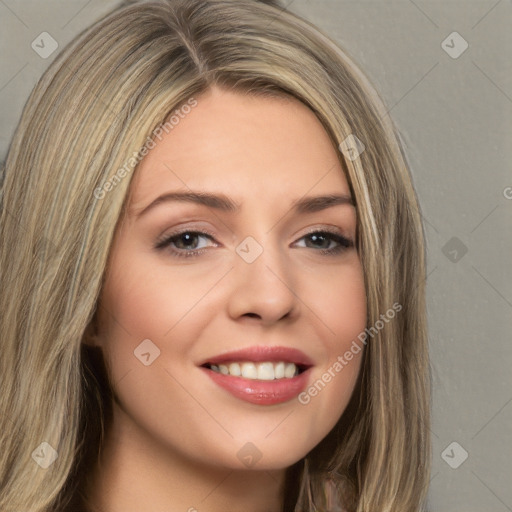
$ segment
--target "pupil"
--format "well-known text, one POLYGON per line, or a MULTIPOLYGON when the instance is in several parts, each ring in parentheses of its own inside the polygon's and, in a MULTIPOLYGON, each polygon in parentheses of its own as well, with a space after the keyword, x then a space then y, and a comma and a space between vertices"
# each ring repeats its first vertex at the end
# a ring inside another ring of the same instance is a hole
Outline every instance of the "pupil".
POLYGON ((194 243, 195 239, 195 235, 193 235, 189 233, 185 233, 181 235, 181 241, 183 246, 188 247, 195 246, 196 244, 194 243))
POLYGON ((329 240, 323 235, 311 235, 311 239, 313 243, 317 243, 317 246, 320 246, 325 247, 326 245, 325 243, 326 241, 328 246, 329 244, 329 240))

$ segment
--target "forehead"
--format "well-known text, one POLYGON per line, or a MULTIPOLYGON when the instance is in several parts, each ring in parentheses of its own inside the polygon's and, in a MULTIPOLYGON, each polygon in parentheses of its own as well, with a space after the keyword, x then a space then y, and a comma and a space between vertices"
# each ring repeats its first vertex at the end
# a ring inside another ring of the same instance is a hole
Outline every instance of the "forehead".
POLYGON ((230 194, 241 199, 248 194, 263 197, 276 194, 301 196, 313 188, 315 193, 350 192, 343 173, 338 153, 324 128, 312 111, 295 98, 254 96, 214 88, 198 98, 197 103, 168 133, 164 132, 161 138, 140 163, 132 182, 131 203, 137 207, 168 189, 206 188, 210 191, 230 194))

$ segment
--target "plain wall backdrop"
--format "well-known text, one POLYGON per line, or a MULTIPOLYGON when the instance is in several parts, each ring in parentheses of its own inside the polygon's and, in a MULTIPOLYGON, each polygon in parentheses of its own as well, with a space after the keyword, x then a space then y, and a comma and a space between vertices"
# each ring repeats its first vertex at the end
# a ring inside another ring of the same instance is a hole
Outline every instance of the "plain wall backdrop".
MULTIPOLYGON (((411 0, 390 1, 306 0, 285 0, 283 4, 312 22, 344 47, 371 79, 384 100, 402 136, 422 210, 427 240, 429 321, 433 384, 433 468, 429 499, 431 512, 512 512, 512 439, 512 345, 511 341, 512 321, 512 60, 512 3, 508 0, 453 1, 411 0)), ((118 3, 111 0, 0 0, 0 161, 4 157, 28 94, 52 59, 78 33, 118 3)))

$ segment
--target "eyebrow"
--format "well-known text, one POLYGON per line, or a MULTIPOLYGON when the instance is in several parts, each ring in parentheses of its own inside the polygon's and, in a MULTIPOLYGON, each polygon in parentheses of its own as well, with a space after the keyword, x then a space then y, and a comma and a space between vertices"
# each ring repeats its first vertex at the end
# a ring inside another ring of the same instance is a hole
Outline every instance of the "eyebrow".
MULTIPOLYGON (((223 194, 213 194, 205 192, 191 192, 172 192, 161 195, 144 208, 138 212, 134 212, 138 218, 152 209, 161 204, 175 201, 193 203, 206 206, 220 211, 229 212, 239 212, 242 206, 223 194)), ((340 194, 330 194, 311 197, 301 198, 294 201, 291 208, 298 213, 312 213, 339 205, 350 205, 355 206, 353 199, 350 195, 340 194)))

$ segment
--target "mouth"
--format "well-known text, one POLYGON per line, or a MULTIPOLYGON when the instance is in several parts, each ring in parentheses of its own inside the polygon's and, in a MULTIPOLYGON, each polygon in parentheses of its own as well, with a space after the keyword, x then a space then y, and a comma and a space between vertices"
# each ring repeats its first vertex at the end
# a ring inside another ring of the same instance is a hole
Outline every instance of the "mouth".
POLYGON ((303 391, 306 386, 313 363, 305 354, 298 350, 284 347, 277 347, 259 346, 228 353, 210 358, 199 366, 210 378, 216 384, 237 398, 258 405, 271 405, 290 401, 303 391))

